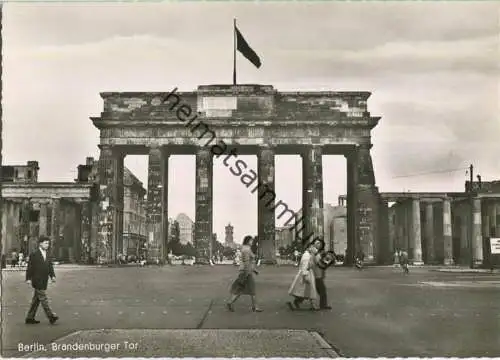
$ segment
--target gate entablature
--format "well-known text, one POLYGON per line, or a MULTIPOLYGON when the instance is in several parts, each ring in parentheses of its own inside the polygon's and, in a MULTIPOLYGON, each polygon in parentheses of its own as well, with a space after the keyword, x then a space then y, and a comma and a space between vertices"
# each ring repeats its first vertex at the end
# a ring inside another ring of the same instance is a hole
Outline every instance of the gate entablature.
POLYGON ((99 117, 91 118, 95 126, 101 130, 101 145, 147 145, 153 143, 159 146, 170 145, 200 145, 197 137, 211 130, 215 133, 217 138, 228 144, 240 145, 261 145, 266 144, 274 146, 285 145, 353 145, 370 142, 370 133, 381 117, 372 117, 367 110, 367 102, 370 92, 293 92, 279 93, 269 86, 247 85, 234 87, 230 86, 214 85, 216 86, 200 86, 197 92, 181 92, 174 90, 169 93, 148 92, 100 93, 104 100, 104 110, 99 117))

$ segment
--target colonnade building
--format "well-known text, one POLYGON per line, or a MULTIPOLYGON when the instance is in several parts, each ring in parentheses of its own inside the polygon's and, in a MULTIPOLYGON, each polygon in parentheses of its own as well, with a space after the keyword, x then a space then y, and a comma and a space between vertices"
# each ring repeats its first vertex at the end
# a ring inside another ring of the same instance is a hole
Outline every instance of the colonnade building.
POLYGON ((408 249, 411 261, 417 264, 443 264, 470 265, 474 266, 500 264, 500 256, 491 253, 490 239, 500 237, 500 181, 493 181, 481 183, 475 181, 470 188, 470 182, 466 182, 466 191, 462 193, 383 193, 382 197, 387 201, 396 201, 389 210, 388 224, 389 232, 387 247, 394 251, 396 249, 408 249))

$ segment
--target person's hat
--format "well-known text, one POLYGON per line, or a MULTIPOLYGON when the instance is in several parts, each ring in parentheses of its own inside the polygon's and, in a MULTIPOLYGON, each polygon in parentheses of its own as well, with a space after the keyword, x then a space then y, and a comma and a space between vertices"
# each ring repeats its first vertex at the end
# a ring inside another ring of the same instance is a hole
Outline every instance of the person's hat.
POLYGON ((46 236, 40 236, 38 239, 38 243, 43 243, 41 242, 49 241, 50 243, 50 238, 46 236))
POLYGON ((312 245, 316 243, 318 240, 321 244, 321 246, 318 250, 319 252, 323 251, 325 247, 325 243, 323 239, 324 238, 316 237, 314 238, 306 244, 306 248, 308 248, 312 245))

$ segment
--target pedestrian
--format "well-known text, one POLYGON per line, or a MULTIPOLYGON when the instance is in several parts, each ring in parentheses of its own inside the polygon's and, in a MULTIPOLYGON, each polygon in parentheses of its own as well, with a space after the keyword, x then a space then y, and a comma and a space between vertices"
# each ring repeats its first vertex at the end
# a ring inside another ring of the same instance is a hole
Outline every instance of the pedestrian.
POLYGON ((364 253, 362 249, 359 249, 355 257, 355 265, 360 271, 363 267, 364 259, 365 256, 364 253))
POLYGON ((394 255, 394 262, 393 260, 394 267, 398 267, 400 263, 399 257, 400 259, 400 253, 399 249, 396 249, 394 255))
POLYGON ((248 235, 244 237, 240 255, 240 259, 238 276, 234 281, 231 287, 231 298, 226 304, 227 309, 232 312, 234 312, 233 303, 242 295, 248 295, 251 297, 252 305, 252 312, 263 312, 257 305, 255 283, 254 274, 259 274, 255 269, 255 255, 252 251, 251 248, 253 237, 248 235))
POLYGON ((14 249, 11 254, 11 267, 14 268, 17 266, 19 257, 16 249, 14 249))
POLYGON ((261 255, 259 249, 260 249, 258 237, 256 236, 255 236, 252 241, 251 249, 253 254, 255 254, 255 264, 258 266, 260 266, 261 259, 261 255))
POLYGON ((40 302, 49 320, 50 324, 54 324, 58 319, 55 313, 53 313, 49 305, 46 292, 49 276, 54 283, 55 281, 55 275, 53 265, 47 253, 50 243, 49 237, 41 236, 38 241, 39 247, 29 256, 29 260, 26 272, 26 282, 32 286, 34 290, 34 294, 32 300, 31 305, 26 317, 25 324, 37 324, 41 322, 35 319, 36 313, 40 302))
POLYGON ((328 305, 327 296, 327 292, 326 285, 324 280, 326 276, 326 271, 328 267, 335 263, 335 254, 332 250, 327 252, 324 250, 325 244, 322 239, 315 240, 315 245, 318 251, 314 258, 315 261, 313 270, 315 277, 315 283, 316 287, 319 297, 319 309, 330 310, 331 306, 328 305))
POLYGON ((406 250, 404 250, 400 252, 400 264, 402 269, 405 274, 409 274, 409 269, 408 265, 409 263, 408 254, 406 250))
POLYGON ((289 295, 294 297, 293 303, 288 301, 287 304, 291 310, 299 310, 301 303, 305 300, 309 300, 310 306, 310 310, 319 310, 315 307, 314 302, 318 297, 317 290, 315 284, 315 277, 313 272, 314 262, 314 256, 317 254, 318 250, 313 241, 306 246, 306 250, 301 257, 299 265, 299 269, 288 291, 289 295))

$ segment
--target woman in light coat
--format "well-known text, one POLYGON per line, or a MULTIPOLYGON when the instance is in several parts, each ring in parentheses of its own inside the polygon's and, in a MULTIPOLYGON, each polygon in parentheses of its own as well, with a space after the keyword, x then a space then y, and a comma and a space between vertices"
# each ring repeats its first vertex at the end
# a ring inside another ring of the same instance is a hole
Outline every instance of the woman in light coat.
POLYGON ((287 303, 291 310, 300 309, 300 304, 305 300, 309 300, 311 310, 317 310, 313 302, 318 298, 317 290, 315 284, 315 277, 313 272, 314 264, 314 256, 317 254, 318 250, 312 242, 302 256, 300 261, 298 273, 296 275, 288 291, 289 295, 294 296, 294 302, 287 302, 287 303))

